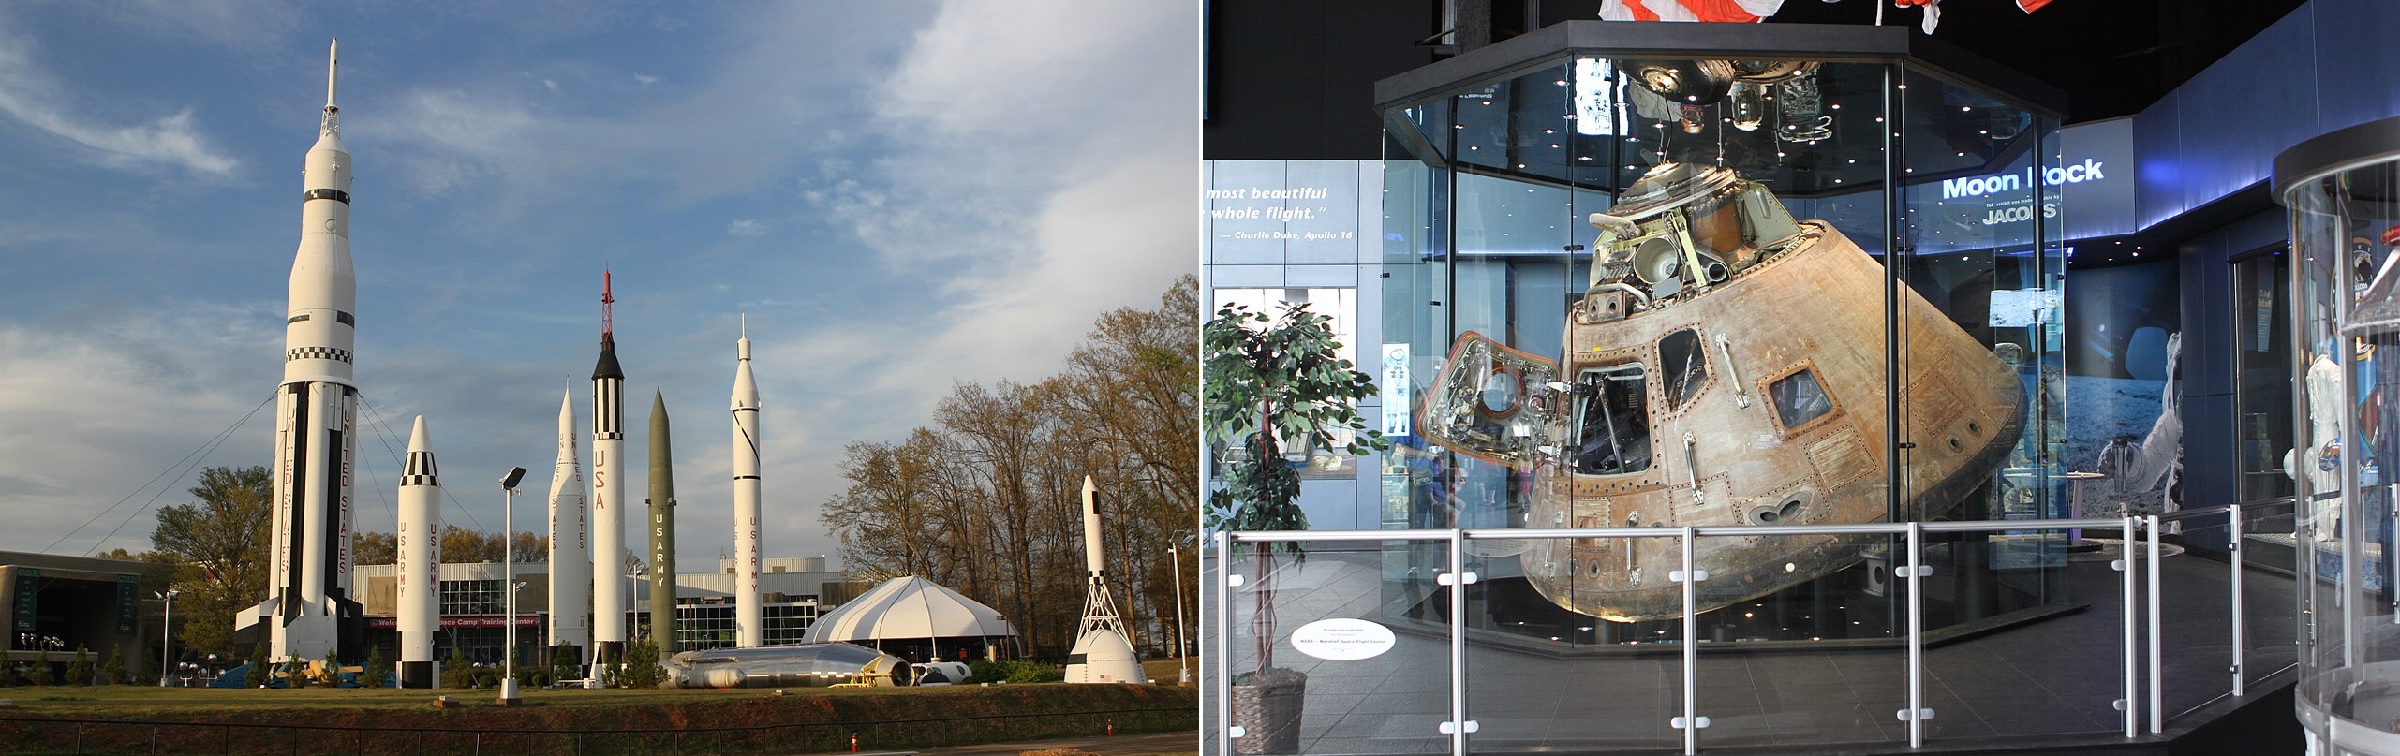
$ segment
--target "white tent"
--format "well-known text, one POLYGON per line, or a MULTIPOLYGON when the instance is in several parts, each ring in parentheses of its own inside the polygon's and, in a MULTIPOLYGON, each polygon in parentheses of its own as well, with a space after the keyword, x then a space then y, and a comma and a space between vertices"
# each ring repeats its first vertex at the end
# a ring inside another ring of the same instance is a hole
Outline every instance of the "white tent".
POLYGON ((947 588, 915 576, 893 578, 815 620, 806 633, 804 643, 847 642, 880 647, 880 641, 930 641, 938 653, 942 639, 973 639, 973 645, 984 645, 986 639, 1016 635, 998 612, 947 588))

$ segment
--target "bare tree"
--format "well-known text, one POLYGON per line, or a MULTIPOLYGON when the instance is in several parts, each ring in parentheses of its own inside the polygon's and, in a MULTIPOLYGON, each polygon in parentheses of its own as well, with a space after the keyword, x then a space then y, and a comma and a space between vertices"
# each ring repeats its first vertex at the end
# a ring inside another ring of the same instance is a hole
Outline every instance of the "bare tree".
POLYGON ((1157 310, 1124 308, 1104 314, 1058 376, 1035 383, 959 383, 938 405, 930 425, 914 429, 903 442, 858 441, 848 445, 841 468, 848 487, 825 503, 823 520, 837 535, 845 565, 856 579, 918 574, 1003 610, 1028 646, 1063 653, 1073 636, 1085 596, 1080 487, 1088 474, 1101 486, 1108 568, 1136 642, 1161 625, 1143 618, 1172 613, 1174 579, 1164 551, 1194 529, 1197 521, 1197 348, 1199 320, 1196 279, 1185 277, 1165 293, 1157 310))

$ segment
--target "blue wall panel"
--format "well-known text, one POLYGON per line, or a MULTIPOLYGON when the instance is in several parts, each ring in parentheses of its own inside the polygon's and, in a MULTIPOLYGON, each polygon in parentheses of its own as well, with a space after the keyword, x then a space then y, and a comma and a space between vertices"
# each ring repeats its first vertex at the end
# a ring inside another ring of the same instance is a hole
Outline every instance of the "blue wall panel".
POLYGON ((2316 0, 2303 6, 2302 12, 2313 10, 2316 64, 2312 80, 2288 79, 2284 86, 2314 89, 2319 100, 2318 134, 2400 113, 2400 45, 2392 44, 2393 33, 2400 28, 2400 3, 2389 0, 2316 0))

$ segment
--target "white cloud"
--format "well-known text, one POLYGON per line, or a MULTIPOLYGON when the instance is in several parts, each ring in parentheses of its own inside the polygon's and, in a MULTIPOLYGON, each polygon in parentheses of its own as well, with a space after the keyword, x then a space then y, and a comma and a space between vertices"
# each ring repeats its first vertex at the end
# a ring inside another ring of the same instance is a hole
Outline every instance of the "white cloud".
POLYGON ((638 73, 632 75, 634 80, 640 88, 646 89, 660 81, 662 77, 638 73))
POLYGON ((750 218, 733 219, 728 223, 727 234, 734 236, 757 236, 766 233, 773 225, 773 221, 750 218))
POLYGON ((281 336, 260 325, 277 320, 264 306, 230 306, 182 300, 112 318, 71 318, 61 326, 0 322, 0 416, 25 432, 0 434, 0 492, 8 495, 13 549, 40 550, 99 514, 93 525, 58 544, 59 554, 122 547, 136 551, 148 548, 149 506, 187 502, 188 480, 177 486, 176 473, 198 466, 260 463, 259 440, 271 435, 273 407, 257 412, 208 456, 198 454, 231 423, 271 397, 281 336), (106 505, 127 496, 132 499, 103 514, 106 505), (143 483, 161 471, 171 471, 152 485, 143 483), (103 541, 101 536, 122 525, 116 537, 103 541), (184 466, 166 465, 193 453, 184 466))
POLYGON ((77 113, 77 103, 34 58, 38 46, 22 35, 0 35, 0 113, 80 147, 74 152, 106 166, 122 168, 177 168, 213 177, 230 176, 240 163, 219 151, 197 127, 191 107, 135 125, 114 125, 93 122, 77 113))

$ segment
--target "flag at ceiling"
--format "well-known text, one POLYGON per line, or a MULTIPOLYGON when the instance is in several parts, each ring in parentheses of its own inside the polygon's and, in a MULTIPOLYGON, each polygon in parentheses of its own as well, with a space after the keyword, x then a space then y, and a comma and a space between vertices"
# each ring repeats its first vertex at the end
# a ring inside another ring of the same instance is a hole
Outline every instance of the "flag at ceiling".
POLYGON ((1627 21, 1691 21, 1748 23, 1760 21, 1780 10, 1784 0, 1604 0, 1599 15, 1604 20, 1627 21))

